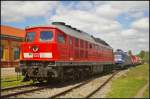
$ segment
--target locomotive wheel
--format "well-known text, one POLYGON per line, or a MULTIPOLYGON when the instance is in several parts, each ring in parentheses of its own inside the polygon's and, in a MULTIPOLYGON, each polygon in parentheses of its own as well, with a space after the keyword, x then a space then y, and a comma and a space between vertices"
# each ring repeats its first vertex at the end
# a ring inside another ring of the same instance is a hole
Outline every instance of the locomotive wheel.
POLYGON ((55 80, 52 78, 52 74, 53 73, 49 72, 48 72, 47 76, 48 74, 47 82, 49 83, 55 80))
POLYGON ((36 80, 41 83, 45 82, 44 81, 43 79, 39 78, 36 80))
POLYGON ((36 78, 32 78, 33 83, 34 83, 38 80, 36 78))
POLYGON ((30 79, 28 75, 26 74, 22 82, 29 81, 30 79))
POLYGON ((74 79, 72 80, 78 80, 79 78, 79 77, 77 69, 76 68, 73 72, 73 77, 74 79))
POLYGON ((89 78, 90 76, 90 71, 88 70, 85 72, 87 73, 86 77, 89 78))
POLYGON ((83 80, 81 79, 85 78, 82 76, 84 75, 80 69, 79 74, 79 79, 83 80))

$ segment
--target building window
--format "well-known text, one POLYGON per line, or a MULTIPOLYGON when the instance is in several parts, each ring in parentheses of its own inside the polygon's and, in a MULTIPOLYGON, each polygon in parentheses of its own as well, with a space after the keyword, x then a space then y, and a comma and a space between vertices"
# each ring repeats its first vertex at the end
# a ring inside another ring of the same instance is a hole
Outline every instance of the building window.
POLYGON ((28 32, 26 36, 26 40, 27 42, 31 42, 34 41, 35 37, 35 32, 28 32))
POLYGON ((20 58, 20 51, 19 47, 15 47, 13 51, 14 55, 14 60, 16 60, 20 58))
POLYGON ((4 47, 2 46, 0 46, 0 58, 3 59, 4 49, 4 47))
POLYGON ((65 40, 65 36, 61 34, 58 34, 57 41, 60 43, 65 43, 66 41, 65 40))

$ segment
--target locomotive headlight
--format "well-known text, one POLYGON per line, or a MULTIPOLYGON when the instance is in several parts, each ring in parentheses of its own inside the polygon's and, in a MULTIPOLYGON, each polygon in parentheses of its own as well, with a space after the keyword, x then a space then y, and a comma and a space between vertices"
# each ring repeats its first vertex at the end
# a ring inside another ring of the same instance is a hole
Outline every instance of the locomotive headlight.
POLYGON ((52 58, 53 57, 51 52, 48 52, 44 53, 40 53, 40 58, 52 58))

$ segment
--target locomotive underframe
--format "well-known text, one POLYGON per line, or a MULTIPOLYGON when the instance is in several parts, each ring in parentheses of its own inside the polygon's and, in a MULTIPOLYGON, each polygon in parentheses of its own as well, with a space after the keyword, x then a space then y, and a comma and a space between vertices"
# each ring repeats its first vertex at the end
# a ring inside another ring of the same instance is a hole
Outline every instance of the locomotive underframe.
POLYGON ((55 62, 45 61, 41 62, 35 61, 21 61, 20 64, 20 68, 22 72, 22 73, 25 77, 25 79, 29 79, 41 81, 46 80, 50 81, 48 80, 56 79, 60 81, 64 81, 70 78, 71 79, 77 79, 86 77, 90 76, 94 74, 101 73, 105 71, 111 71, 113 68, 113 64, 110 62, 109 64, 104 62, 103 63, 101 62, 55 62))

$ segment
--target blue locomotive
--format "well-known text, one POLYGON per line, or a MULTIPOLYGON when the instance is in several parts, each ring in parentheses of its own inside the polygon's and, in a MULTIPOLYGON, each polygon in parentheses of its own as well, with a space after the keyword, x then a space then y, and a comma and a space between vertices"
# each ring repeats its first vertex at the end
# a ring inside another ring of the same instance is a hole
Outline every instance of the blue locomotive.
POLYGON ((114 58, 116 66, 116 68, 122 68, 120 69, 126 68, 130 66, 131 66, 132 62, 131 58, 127 53, 127 52, 122 51, 124 50, 118 49, 114 52, 114 58))

